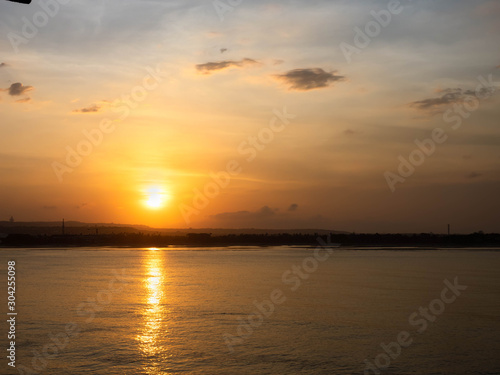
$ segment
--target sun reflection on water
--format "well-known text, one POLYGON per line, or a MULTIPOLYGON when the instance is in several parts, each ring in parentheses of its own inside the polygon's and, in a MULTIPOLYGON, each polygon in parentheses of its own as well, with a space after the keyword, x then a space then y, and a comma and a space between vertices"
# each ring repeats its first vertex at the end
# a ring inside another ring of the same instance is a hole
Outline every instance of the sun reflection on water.
POLYGON ((162 345, 168 332, 167 327, 164 322, 167 312, 165 306, 165 292, 164 287, 166 279, 164 272, 164 267, 162 253, 158 248, 151 248, 145 253, 146 259, 144 260, 145 274, 143 282, 145 290, 145 294, 143 302, 144 306, 142 313, 143 317, 143 326, 137 338, 141 350, 146 360, 147 365, 144 368, 147 374, 166 374, 160 370, 162 364, 160 359, 168 355, 165 351, 165 347, 162 345))

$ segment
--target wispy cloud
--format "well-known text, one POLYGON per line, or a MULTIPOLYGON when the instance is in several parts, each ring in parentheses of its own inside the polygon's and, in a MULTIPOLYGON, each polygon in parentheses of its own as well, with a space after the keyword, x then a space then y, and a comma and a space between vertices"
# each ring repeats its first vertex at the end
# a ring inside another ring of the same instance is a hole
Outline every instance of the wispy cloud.
POLYGON ((73 110, 74 113, 96 113, 100 111, 102 107, 101 106, 96 104, 91 104, 93 105, 79 109, 73 110))
POLYGON ((343 131, 343 134, 348 136, 352 136, 355 135, 360 134, 359 131, 358 131, 351 129, 347 129, 343 131))
POLYGON ((228 60, 216 62, 209 62, 201 64, 196 65, 196 69, 203 74, 211 74, 215 72, 233 67, 237 67, 239 68, 249 66, 259 65, 260 63, 253 59, 248 58, 244 58, 243 60, 237 61, 228 60))
POLYGON ((19 104, 26 103, 27 103, 31 101, 31 98, 27 97, 25 98, 24 98, 16 100, 16 103, 21 103, 19 104))
POLYGON ((466 174, 466 178, 471 179, 477 178, 483 175, 481 174, 476 172, 472 172, 467 175, 466 174))
POLYGON ((92 113, 96 113, 100 112, 106 107, 110 105, 110 101, 104 100, 97 103, 94 103, 88 106, 78 109, 73 110, 72 112, 75 113, 87 114, 92 113))
POLYGON ((297 69, 291 70, 283 74, 275 75, 275 78, 289 85, 289 89, 292 90, 305 91, 329 87, 332 83, 345 80, 345 76, 338 75, 336 71, 328 72, 320 68, 311 68, 307 69, 297 69))
POLYGON ((263 219, 271 217, 275 215, 275 210, 274 210, 268 206, 263 206, 260 210, 253 212, 247 211, 227 212, 214 215, 213 214, 213 218, 220 220, 228 220, 239 221, 244 220, 263 219))
POLYGON ((463 90, 459 88, 453 89, 449 88, 441 91, 443 95, 436 97, 424 99, 410 103, 410 106, 420 110, 433 111, 443 106, 448 106, 452 104, 460 102, 463 100, 464 96, 463 90))
POLYGON ((466 90, 459 88, 449 88, 439 91, 441 96, 430 98, 425 99, 417 101, 410 103, 410 106, 419 110, 435 113, 439 112, 446 107, 453 104, 462 102, 469 96, 485 96, 493 94, 495 92, 495 88, 491 87, 486 88, 482 88, 477 92, 473 90, 466 90))

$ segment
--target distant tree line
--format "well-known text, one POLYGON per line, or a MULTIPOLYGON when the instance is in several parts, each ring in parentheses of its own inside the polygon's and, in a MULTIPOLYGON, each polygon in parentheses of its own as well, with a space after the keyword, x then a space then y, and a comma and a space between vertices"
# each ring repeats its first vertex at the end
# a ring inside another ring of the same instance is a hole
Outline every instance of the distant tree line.
POLYGON ((310 234, 234 234, 213 236, 209 233, 190 233, 186 236, 178 236, 144 233, 127 233, 94 235, 44 235, 10 234, 5 238, 1 240, 1 246, 7 247, 66 246, 109 246, 142 247, 189 246, 272 246, 291 245, 317 247, 320 243, 333 244, 338 243, 344 247, 356 246, 369 247, 474 247, 500 247, 500 234, 476 232, 471 234, 442 235, 429 233, 413 234, 333 234, 328 235, 310 234))

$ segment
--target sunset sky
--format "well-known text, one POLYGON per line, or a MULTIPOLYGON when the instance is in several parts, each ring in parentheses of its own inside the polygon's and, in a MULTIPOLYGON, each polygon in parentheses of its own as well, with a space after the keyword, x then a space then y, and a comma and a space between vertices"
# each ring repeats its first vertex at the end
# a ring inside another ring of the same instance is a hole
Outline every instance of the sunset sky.
POLYGON ((500 231, 500 94, 500 48, 500 2, 460 0, 403 0, 394 14, 387 11, 390 1, 284 0, 280 1, 112 0, 33 1, 30 6, 0 0, 0 220, 65 220, 143 224, 157 227, 318 228, 362 232, 444 232, 449 222, 454 232, 500 231), (407 177, 398 176, 399 155, 406 159, 418 148, 414 140, 431 139, 435 128, 443 129, 446 139, 407 177), (356 45, 355 36, 368 25, 374 34, 364 46, 356 45), (227 164, 234 173, 215 190, 212 174, 229 176, 227 164), (390 187, 386 171, 405 180, 390 187), (387 23, 377 32, 374 14, 387 23))

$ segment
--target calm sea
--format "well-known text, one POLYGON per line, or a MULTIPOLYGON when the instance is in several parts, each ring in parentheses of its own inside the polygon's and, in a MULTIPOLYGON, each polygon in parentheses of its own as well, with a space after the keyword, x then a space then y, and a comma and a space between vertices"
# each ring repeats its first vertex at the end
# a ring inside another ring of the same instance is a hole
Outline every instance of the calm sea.
POLYGON ((285 247, 255 248, 211 248, 125 249, 121 248, 33 249, 0 249, 1 266, 0 311, 4 316, 0 334, 3 355, 0 364, 0 374, 36 373, 47 374, 272 374, 500 374, 500 251, 468 250, 334 250, 314 253, 314 249, 285 247), (15 260, 16 282, 15 369, 8 366, 8 347, 7 263, 15 260))

